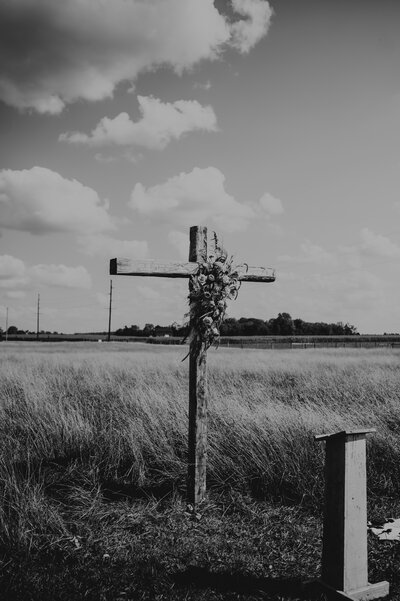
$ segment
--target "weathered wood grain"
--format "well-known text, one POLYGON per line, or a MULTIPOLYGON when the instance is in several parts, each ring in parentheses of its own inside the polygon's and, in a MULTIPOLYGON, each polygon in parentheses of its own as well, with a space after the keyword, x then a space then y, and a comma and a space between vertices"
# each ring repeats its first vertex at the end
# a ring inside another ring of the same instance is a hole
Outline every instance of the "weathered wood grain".
POLYGON ((249 266, 247 270, 238 268, 239 274, 239 280, 246 282, 274 282, 276 278, 274 269, 265 267, 251 267, 249 266))
POLYGON ((164 263, 153 260, 134 260, 126 258, 116 258, 110 260, 110 275, 142 276, 157 277, 182 278, 189 277, 198 269, 198 263, 190 262, 172 262, 164 263))
MULTIPOLYGON (((198 262, 171 262, 165 263, 152 260, 136 260, 125 258, 115 258, 110 260, 110 275, 116 275, 158 277, 181 278, 187 278, 198 270, 198 263, 204 261, 200 253, 198 262)), ((250 282, 271 282, 275 281, 275 271, 271 268, 238 266, 239 280, 250 282)))
POLYGON ((322 570, 321 589, 337 591, 340 598, 367 600, 387 595, 390 587, 386 581, 374 584, 368 583, 367 532, 366 446, 366 435, 375 431, 374 429, 358 429, 338 432, 332 435, 315 436, 316 440, 326 441, 325 476, 325 501, 323 531, 322 570))
POLYGON ((197 354, 192 350, 189 357, 189 419, 188 442, 188 463, 187 486, 187 501, 195 506, 204 500, 206 492, 207 437, 208 399, 207 364, 207 353, 203 350, 197 354))
MULTIPOLYGON (((208 401, 207 378, 207 355, 204 349, 196 350, 195 345, 191 343, 189 363, 189 418, 187 496, 188 502, 196 506, 204 500, 206 492, 207 435, 207 417, 208 401)), ((202 261, 207 257, 207 228, 202 226, 192 226, 190 230, 190 237, 189 260, 196 263, 202 261)))

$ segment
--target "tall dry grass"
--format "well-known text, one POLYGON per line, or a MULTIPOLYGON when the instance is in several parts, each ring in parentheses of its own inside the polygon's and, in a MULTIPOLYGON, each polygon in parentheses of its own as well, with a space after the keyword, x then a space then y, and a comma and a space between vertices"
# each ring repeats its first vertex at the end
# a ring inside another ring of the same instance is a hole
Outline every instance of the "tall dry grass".
MULTIPOLYGON (((72 506, 80 516, 90 516, 104 496, 126 492, 132 495, 176 488, 183 491, 186 477, 187 433, 188 366, 182 349, 120 344, 22 344, 0 345, 0 535, 4 543, 28 549, 60 540, 71 530, 64 509, 72 506)), ((345 428, 371 426, 378 430, 368 443, 369 494, 398 494, 400 490, 400 415, 399 411, 400 375, 399 351, 386 349, 370 350, 362 349, 267 351, 218 349, 209 353, 209 379, 210 391, 208 472, 209 486, 219 490, 230 488, 272 500, 319 505, 323 487, 323 446, 314 442, 313 435, 345 428)))

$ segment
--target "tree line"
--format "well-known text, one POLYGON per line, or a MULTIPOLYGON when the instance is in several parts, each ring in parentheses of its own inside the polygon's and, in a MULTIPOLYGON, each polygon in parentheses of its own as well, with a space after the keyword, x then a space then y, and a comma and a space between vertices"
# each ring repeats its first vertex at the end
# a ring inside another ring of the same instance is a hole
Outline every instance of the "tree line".
MULTIPOLYGON (((221 336, 268 336, 321 335, 327 336, 334 335, 358 335, 356 327, 347 323, 339 322, 335 323, 315 322, 308 322, 298 318, 293 320, 288 312, 279 313, 277 317, 264 321, 261 319, 251 317, 231 318, 226 318, 222 324, 220 330, 221 336)), ((115 335, 120 336, 134 336, 138 337, 161 336, 171 336, 182 337, 187 335, 188 331, 188 326, 180 326, 176 323, 166 326, 154 325, 148 322, 142 330, 138 325, 125 326, 115 331, 115 335)))
MULTIPOLYGON (((321 335, 325 336, 358 335, 355 326, 341 322, 334 323, 316 322, 308 322, 298 318, 293 320, 289 313, 283 312, 276 317, 265 321, 255 317, 226 318, 221 325, 220 332, 221 336, 293 336, 298 335, 306 336, 321 335)), ((137 325, 125 326, 111 333, 116 336, 153 337, 169 336, 178 337, 185 337, 188 332, 188 326, 183 326, 176 323, 167 326, 163 326, 147 323, 142 329, 137 325)), ((22 330, 13 325, 7 329, 7 334, 11 336, 28 334, 32 335, 36 333, 22 330)), ((40 334, 51 334, 58 335, 58 332, 49 332, 41 330, 40 334)), ((0 326, 0 339, 6 334, 0 326)), ((107 332, 101 332, 104 336, 107 332)))
MULTIPOLYGON (((16 326, 11 324, 5 332, 0 326, 0 336, 5 335, 6 331, 9 336, 21 335, 36 335, 37 331, 24 330, 20 329, 16 326)), ((39 333, 43 335, 44 334, 49 335, 51 334, 56 335, 60 334, 56 331, 53 332, 42 330, 41 329, 39 333)))

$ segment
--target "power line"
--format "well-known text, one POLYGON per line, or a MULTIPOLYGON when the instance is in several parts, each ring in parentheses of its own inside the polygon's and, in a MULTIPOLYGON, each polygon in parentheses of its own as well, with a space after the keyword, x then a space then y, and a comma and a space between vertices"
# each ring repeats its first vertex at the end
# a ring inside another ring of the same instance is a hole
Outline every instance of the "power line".
POLYGON ((110 291, 109 295, 110 299, 109 304, 109 313, 108 332, 107 340, 108 342, 110 341, 111 331, 111 323, 112 303, 112 280, 110 280, 110 291))
POLYGON ((40 295, 38 292, 37 305, 37 327, 36 338, 38 341, 39 337, 39 324, 40 306, 40 295))

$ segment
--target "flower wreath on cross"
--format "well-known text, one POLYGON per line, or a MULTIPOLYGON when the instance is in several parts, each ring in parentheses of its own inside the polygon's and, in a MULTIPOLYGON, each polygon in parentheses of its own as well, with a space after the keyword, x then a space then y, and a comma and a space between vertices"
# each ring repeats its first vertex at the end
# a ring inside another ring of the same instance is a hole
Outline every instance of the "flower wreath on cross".
MULTIPOLYGON (((188 297, 190 310, 186 317, 190 317, 190 329, 187 338, 197 354, 201 349, 206 350, 213 344, 218 345, 220 334, 220 327, 225 316, 228 300, 236 299, 241 285, 239 278, 239 266, 233 267, 233 257, 228 258, 226 250, 220 245, 214 231, 214 253, 209 255, 206 262, 200 263, 197 271, 190 276, 188 297)), ((246 271, 249 266, 245 265, 246 271)))

